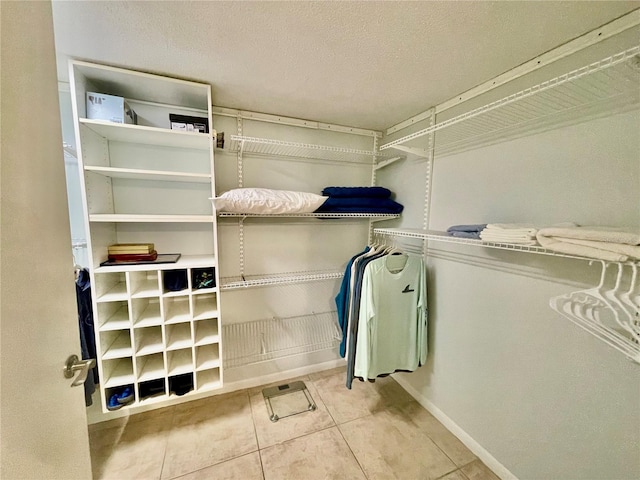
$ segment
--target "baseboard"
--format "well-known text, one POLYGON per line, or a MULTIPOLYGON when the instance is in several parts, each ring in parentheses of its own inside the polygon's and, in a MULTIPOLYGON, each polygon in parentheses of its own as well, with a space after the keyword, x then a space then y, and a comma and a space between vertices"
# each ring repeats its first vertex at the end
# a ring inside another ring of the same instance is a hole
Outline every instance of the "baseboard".
POLYGON ((473 453, 499 477, 503 480, 518 480, 518 478, 512 473, 449 417, 429 400, 421 394, 400 375, 394 375, 393 378, 421 405, 435 417, 450 431, 473 453))

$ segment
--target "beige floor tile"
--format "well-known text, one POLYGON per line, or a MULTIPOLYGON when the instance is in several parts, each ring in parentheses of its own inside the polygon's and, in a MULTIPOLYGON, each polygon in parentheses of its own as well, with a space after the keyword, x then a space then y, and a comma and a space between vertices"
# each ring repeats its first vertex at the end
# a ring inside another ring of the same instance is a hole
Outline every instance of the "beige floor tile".
POLYGON ((173 425, 168 437, 164 466, 162 472, 162 479, 170 478, 195 471, 257 450, 257 445, 248 396, 246 391, 211 397, 177 406, 175 411, 173 425))
POLYGON ((145 420, 96 431, 90 433, 90 441, 93 475, 95 479, 159 479, 161 472, 167 439, 171 424, 164 415, 159 418, 149 418, 145 420))
POLYGON ((478 459, 461 468, 461 470, 469 480, 499 480, 499 477, 492 472, 487 466, 478 459))
POLYGON ((369 480, 378 479, 437 479, 457 468, 453 462, 440 450, 418 426, 414 424, 404 415, 395 410, 386 410, 340 425, 339 428, 369 480))
POLYGON ((309 380, 309 376, 305 375, 306 376, 302 376, 294 377, 276 382, 274 382, 256 387, 248 388, 248 392, 250 396, 258 393, 262 392, 263 389, 271 387, 278 386, 298 381, 302 381, 306 384, 309 380))
POLYGON ((151 419, 156 419, 161 416, 165 418, 172 418, 174 410, 174 406, 151 410, 139 413, 130 413, 126 416, 106 421, 88 425, 88 429, 89 433, 111 428, 116 427, 123 427, 130 424, 151 419))
POLYGON ((337 374, 341 374, 346 376, 346 362, 345 365, 331 369, 317 372, 309 374, 309 380, 316 380, 337 374))
MULTIPOLYGON (((317 410, 309 411, 279 419, 276 423, 270 420, 265 400, 261 391, 255 392, 250 398, 253 418, 259 445, 261 449, 284 441, 324 429, 335 425, 332 418, 314 386, 310 381, 304 381, 308 391, 316 404, 317 410)), ((307 404, 304 395, 301 391, 296 393, 273 399, 272 402, 289 399, 301 400, 300 404, 307 404)), ((290 410, 295 411, 295 407, 290 410)))
POLYGON ((381 410, 392 405, 400 405, 414 400, 392 377, 379 378, 373 383, 354 380, 351 391, 345 387, 346 377, 346 371, 344 371, 312 381, 328 410, 337 424, 347 422, 381 410))
POLYGON ((336 427, 328 429, 272 446, 260 451, 262 461, 265 480, 314 480, 318 479, 329 480, 362 480, 366 479, 356 460, 336 427))
POLYGON ((460 471, 462 470, 457 470, 455 471, 450 473, 439 479, 440 480, 468 480, 466 476, 460 471))
POLYGON ((205 468, 177 478, 176 480, 209 480, 213 479, 218 480, 263 480, 263 476, 260 456, 258 452, 254 452, 207 468, 205 468))
POLYGON ((467 447, 440 422, 417 402, 413 401, 396 407, 400 410, 414 423, 425 432, 444 453, 459 467, 466 465, 473 461, 477 458, 467 447))

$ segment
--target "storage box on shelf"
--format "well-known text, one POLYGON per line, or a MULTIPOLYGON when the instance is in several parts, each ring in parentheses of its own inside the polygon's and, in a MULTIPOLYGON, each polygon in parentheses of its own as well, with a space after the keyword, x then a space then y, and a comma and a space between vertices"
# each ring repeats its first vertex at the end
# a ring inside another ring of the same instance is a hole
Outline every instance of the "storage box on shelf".
POLYGON ((220 330, 218 289, 217 226, 209 198, 215 194, 213 164, 213 138, 207 133, 171 130, 170 115, 186 115, 211 119, 211 94, 209 85, 190 82, 79 61, 70 61, 70 74, 83 199, 85 206, 93 294, 101 394, 104 412, 110 396, 119 389, 131 385, 135 400, 128 406, 135 406, 143 402, 157 402, 190 392, 198 392, 222 386, 222 374, 219 360, 220 336, 214 338, 218 351, 203 350, 196 355, 194 311, 198 310, 216 332, 220 330), (107 246, 119 243, 136 243, 153 242, 159 254, 181 253, 177 263, 100 265, 107 257, 107 246), (87 118, 87 92, 95 92, 122 98, 137 115, 137 125, 111 122, 103 119, 87 118), (206 270, 213 278, 210 288, 195 289, 191 282, 192 273, 206 270), (167 272, 183 272, 186 282, 178 289, 164 280, 167 272), (202 370, 202 381, 198 382, 195 363, 198 354, 202 363, 216 366, 202 370), (175 377, 190 374, 192 388, 188 389, 188 379, 175 377), (204 359, 209 352, 216 358, 204 359), (195 295, 204 297, 196 302, 195 295))

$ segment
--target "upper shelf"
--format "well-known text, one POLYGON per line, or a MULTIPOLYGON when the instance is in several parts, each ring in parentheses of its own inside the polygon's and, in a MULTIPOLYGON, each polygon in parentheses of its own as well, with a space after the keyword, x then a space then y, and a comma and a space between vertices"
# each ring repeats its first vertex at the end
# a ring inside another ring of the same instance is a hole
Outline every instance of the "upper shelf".
POLYGON ((437 131, 434 154, 441 156, 457 153, 471 148, 517 137, 525 132, 536 132, 576 122, 581 119, 588 119, 634 109, 640 107, 640 45, 485 105, 382 145, 380 151, 391 148, 406 149, 424 149, 427 143, 423 137, 437 131))
POLYGON ((414 238, 444 242, 449 243, 463 244, 498 249, 538 254, 584 260, 594 260, 591 258, 575 255, 566 254, 547 249, 540 246, 534 246, 508 243, 490 242, 479 239, 471 239, 451 236, 444 232, 430 230, 389 228, 377 228, 373 230, 374 234, 398 237, 414 238))
POLYGON ((81 118, 78 123, 85 126, 99 135, 109 140, 131 143, 195 149, 202 150, 208 150, 210 146, 211 136, 207 134, 192 132, 188 132, 145 126, 115 123, 106 121, 81 118))
POLYGON ((371 151, 342 147, 308 144, 278 140, 231 135, 230 138, 229 151, 233 153, 238 152, 263 155, 292 157, 330 161, 334 161, 342 163, 353 163, 371 165, 379 161, 388 159, 390 156, 371 151))
POLYGON ((141 180, 150 180, 193 183, 211 183, 211 174, 151 170, 112 167, 90 166, 85 166, 85 171, 94 173, 113 178, 121 178, 141 180))
POLYGON ((90 222, 125 223, 213 223, 213 216, 207 215, 168 215, 146 214, 89 214, 90 222))

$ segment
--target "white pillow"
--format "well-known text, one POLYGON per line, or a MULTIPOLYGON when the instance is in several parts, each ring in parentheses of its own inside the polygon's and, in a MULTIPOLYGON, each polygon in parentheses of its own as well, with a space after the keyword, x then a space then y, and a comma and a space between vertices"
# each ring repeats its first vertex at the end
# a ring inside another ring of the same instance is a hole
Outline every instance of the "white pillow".
POLYGON ((241 188, 228 191, 218 197, 211 199, 216 210, 220 211, 238 213, 269 214, 302 213, 312 213, 329 198, 311 193, 257 188, 241 188))

